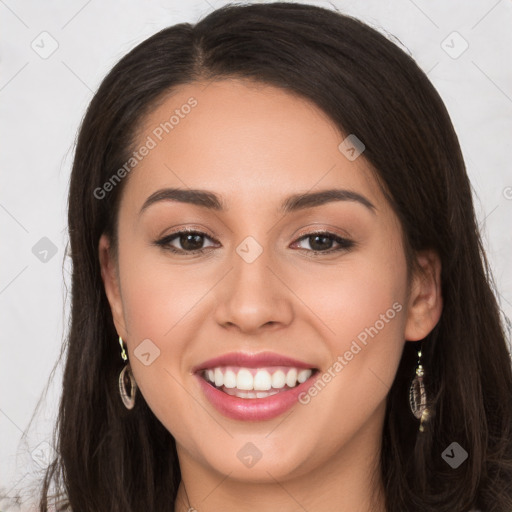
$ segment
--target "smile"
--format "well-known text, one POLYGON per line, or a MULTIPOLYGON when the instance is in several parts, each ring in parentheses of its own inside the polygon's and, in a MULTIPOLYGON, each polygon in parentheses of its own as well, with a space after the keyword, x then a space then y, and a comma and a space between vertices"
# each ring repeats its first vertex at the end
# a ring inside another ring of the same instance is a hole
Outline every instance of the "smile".
POLYGON ((287 390, 295 388, 297 385, 306 382, 312 375, 315 369, 305 369, 281 366, 269 368, 216 367, 203 371, 202 375, 205 380, 226 394, 240 398, 249 399, 265 398, 287 390))
POLYGON ((320 374, 318 368, 305 362, 282 355, 270 352, 252 354, 237 352, 220 356, 193 367, 192 372, 197 380, 202 394, 214 409, 229 418, 242 421, 259 421, 268 420, 279 416, 294 406, 298 401, 299 395, 309 389, 320 374))

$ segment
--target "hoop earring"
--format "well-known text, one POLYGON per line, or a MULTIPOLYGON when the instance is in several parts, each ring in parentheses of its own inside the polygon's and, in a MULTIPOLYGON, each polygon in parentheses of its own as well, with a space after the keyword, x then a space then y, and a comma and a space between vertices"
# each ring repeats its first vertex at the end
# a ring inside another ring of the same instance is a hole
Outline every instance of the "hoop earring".
POLYGON ((419 431, 424 432, 424 424, 428 419, 429 415, 429 411, 427 407, 427 399, 424 381, 424 369, 421 363, 422 351, 421 353, 421 347, 418 353, 418 365, 416 369, 416 374, 410 385, 409 394, 409 401, 412 414, 418 419, 420 419, 419 431))
MULTIPOLYGON (((135 402, 135 398, 137 389, 137 385, 130 367, 129 364, 126 364, 120 373, 118 382, 120 395, 124 405, 129 410, 133 409, 135 402), (130 388, 130 393, 127 392, 126 385, 129 381, 130 388)), ((122 350, 121 357, 125 362, 128 358, 125 351, 122 338, 119 336, 119 342, 121 346, 122 350)))

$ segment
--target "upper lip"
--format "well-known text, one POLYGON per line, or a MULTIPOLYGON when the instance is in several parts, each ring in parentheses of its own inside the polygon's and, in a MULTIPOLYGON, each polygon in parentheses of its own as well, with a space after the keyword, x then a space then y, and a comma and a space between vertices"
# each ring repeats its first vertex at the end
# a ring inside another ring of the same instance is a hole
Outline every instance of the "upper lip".
POLYGON ((286 366, 309 369, 315 369, 314 365, 276 353, 270 352, 251 353, 239 352, 232 352, 216 357, 203 362, 193 367, 192 372, 195 373, 207 369, 224 366, 235 366, 249 368, 257 368, 271 366, 286 366))

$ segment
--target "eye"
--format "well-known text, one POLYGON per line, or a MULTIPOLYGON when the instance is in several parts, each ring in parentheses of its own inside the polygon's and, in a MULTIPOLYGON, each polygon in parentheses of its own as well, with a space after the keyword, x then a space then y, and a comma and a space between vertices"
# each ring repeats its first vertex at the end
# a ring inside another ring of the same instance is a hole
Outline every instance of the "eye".
MULTIPOLYGON (((193 230, 183 230, 168 235, 154 242, 154 244, 172 252, 182 254, 196 254, 205 252, 210 247, 214 246, 215 244, 203 248, 204 239, 209 239, 218 242, 201 231, 193 230), (176 243, 182 247, 176 247, 176 243)), ((348 250, 355 246, 355 242, 326 231, 306 234, 298 239, 295 244, 307 241, 312 249, 301 247, 299 248, 315 253, 331 253, 344 250, 348 250), (333 243, 339 244, 337 248, 332 248, 333 243)))
POLYGON ((355 246, 355 242, 351 240, 341 237, 333 233, 327 232, 318 232, 314 233, 310 233, 299 238, 296 243, 308 242, 311 248, 310 252, 319 253, 330 253, 349 249, 355 246), (340 246, 333 249, 332 246, 333 242, 338 244, 340 246))
POLYGON ((202 247, 205 238, 212 239, 202 232, 194 230, 181 230, 183 231, 176 232, 166 236, 161 239, 154 242, 157 245, 173 252, 178 253, 187 253, 192 254, 204 252, 208 247, 202 247), (177 247, 171 244, 176 241, 181 247, 177 247))

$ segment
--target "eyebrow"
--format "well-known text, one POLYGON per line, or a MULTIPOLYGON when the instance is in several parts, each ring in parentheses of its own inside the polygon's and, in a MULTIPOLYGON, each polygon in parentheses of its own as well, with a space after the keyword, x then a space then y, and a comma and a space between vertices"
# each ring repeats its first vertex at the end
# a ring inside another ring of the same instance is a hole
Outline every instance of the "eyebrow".
MULTIPOLYGON (((285 199, 280 208, 279 212, 285 214, 309 208, 317 207, 335 201, 350 201, 357 202, 361 204, 374 214, 377 209, 366 197, 354 191, 343 189, 328 189, 326 190, 310 193, 300 193, 292 195, 285 199)), ((138 215, 140 215, 153 204, 163 201, 173 201, 190 204, 217 211, 222 212, 227 210, 226 205, 219 196, 212 192, 204 190, 193 189, 166 188, 158 190, 149 196, 144 203, 138 215)))

